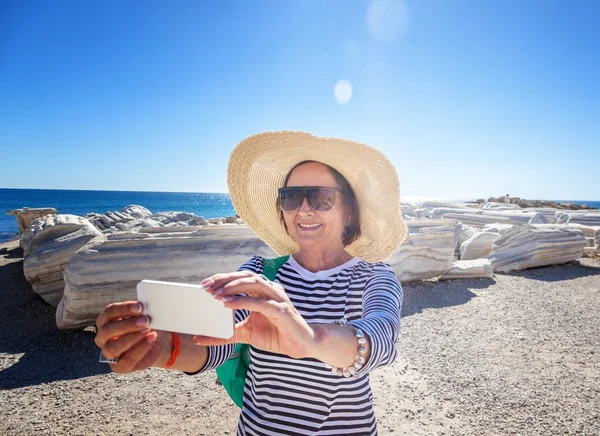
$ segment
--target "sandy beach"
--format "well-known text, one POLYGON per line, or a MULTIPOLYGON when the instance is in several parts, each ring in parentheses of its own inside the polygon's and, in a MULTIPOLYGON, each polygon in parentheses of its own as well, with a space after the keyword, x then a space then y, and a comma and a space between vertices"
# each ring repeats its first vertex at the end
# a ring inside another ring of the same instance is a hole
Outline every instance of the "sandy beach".
MULTIPOLYGON (((406 284, 401 337, 398 342, 400 357, 393 365, 371 374, 380 434, 409 435, 508 434, 600 434, 600 262, 584 259, 566 265, 531 269, 523 272, 498 275, 493 279, 456 280, 444 282, 427 281, 406 284)), ((193 377, 165 370, 154 369, 126 376, 111 374, 107 365, 98 363, 93 328, 76 331, 58 331, 55 325, 55 310, 33 292, 24 277, 21 252, 16 241, 0 245, 0 435, 64 435, 113 434, 156 435, 170 434, 197 435, 235 434, 238 410, 230 401, 221 387, 215 385, 215 373, 193 377)))

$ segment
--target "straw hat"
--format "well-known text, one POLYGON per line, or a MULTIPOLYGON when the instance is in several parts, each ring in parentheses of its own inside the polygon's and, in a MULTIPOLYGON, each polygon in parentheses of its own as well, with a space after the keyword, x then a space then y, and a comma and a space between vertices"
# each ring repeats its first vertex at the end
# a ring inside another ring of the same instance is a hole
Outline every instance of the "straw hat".
POLYGON ((281 131, 261 133, 251 136, 239 143, 231 154, 228 166, 228 187, 235 210, 257 236, 280 255, 288 255, 299 251, 299 245, 287 232, 280 219, 280 214, 276 204, 278 188, 282 187, 286 176, 295 165, 303 161, 312 160, 331 166, 344 176, 354 191, 359 205, 361 236, 346 248, 349 253, 371 262, 382 261, 388 258, 406 236, 407 228, 402 218, 398 177, 393 165, 379 150, 364 144, 342 139, 317 137, 305 132, 281 131))

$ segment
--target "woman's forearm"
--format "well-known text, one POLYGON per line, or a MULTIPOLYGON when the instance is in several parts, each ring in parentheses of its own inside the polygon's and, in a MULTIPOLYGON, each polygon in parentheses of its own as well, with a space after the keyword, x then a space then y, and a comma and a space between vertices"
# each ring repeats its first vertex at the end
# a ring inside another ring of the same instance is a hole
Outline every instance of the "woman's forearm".
MULTIPOLYGON (((180 352, 173 366, 167 368, 181 371, 190 372, 197 372, 205 366, 208 359, 208 347, 195 344, 192 339, 193 335, 182 334, 178 334, 180 341, 180 352)), ((164 368, 171 357, 173 348, 173 334, 170 332, 162 332, 158 339, 160 342, 161 351, 160 356, 154 364, 155 367, 164 368)))
MULTIPOLYGON (((315 333, 315 338, 313 346, 309 350, 309 356, 332 366, 340 368, 345 368, 353 365, 358 354, 358 341, 354 328, 345 327, 335 324, 309 324, 315 333)), ((365 359, 368 360, 370 355, 370 339, 365 335, 367 341, 364 345, 366 349, 365 359)))

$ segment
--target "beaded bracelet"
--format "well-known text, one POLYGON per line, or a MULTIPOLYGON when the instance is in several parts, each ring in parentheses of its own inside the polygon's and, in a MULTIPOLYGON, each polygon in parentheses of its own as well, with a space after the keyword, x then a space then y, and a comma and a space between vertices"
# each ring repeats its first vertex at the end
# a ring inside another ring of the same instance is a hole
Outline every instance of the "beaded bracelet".
MULTIPOLYGON (((362 330, 356 328, 355 333, 358 343, 358 354, 355 358, 354 364, 345 368, 340 368, 327 365, 328 368, 331 368, 331 372, 339 376, 350 377, 350 376, 357 377, 358 375, 358 370, 360 370, 366 362, 365 355, 367 351, 365 345, 367 341, 362 330)), ((334 322, 342 327, 348 327, 353 328, 344 317, 340 320, 334 322)))

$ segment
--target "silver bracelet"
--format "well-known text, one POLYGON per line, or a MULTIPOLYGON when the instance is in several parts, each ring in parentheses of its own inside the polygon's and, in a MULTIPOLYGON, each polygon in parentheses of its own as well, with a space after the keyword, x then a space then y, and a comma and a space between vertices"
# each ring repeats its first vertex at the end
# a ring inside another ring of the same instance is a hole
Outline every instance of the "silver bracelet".
MULTIPOLYGON (((358 343, 358 352, 353 365, 343 368, 334 367, 330 365, 325 365, 335 374, 339 376, 350 377, 358 377, 358 370, 360 370, 366 362, 365 355, 367 351, 366 346, 367 340, 364 336, 364 334, 361 329, 356 329, 355 333, 358 343)), ((340 320, 334 322, 343 327, 353 328, 344 317, 340 320)))

